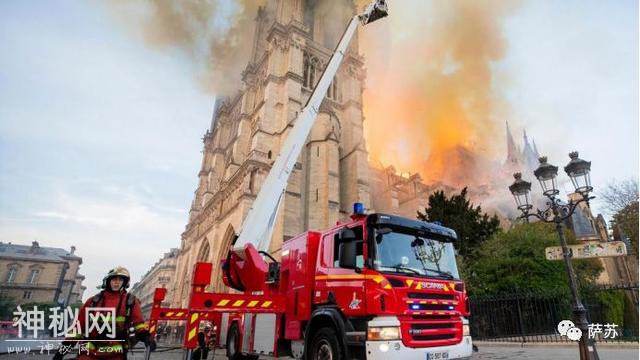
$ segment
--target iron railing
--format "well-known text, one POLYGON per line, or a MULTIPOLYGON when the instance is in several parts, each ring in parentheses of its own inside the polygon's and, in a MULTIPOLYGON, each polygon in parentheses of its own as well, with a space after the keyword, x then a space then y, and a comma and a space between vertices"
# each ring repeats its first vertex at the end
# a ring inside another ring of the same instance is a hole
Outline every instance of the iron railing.
MULTIPOLYGON (((510 342, 572 342, 565 336, 561 336, 557 331, 557 326, 561 320, 572 320, 571 298, 567 292, 559 291, 540 293, 518 293, 480 296, 470 298, 471 316, 470 322, 472 337, 476 340, 510 342)), ((625 311, 631 311, 632 319, 635 315, 635 322, 631 321, 627 324, 617 324, 617 336, 604 338, 604 331, 596 336, 596 341, 603 342, 638 341, 638 331, 637 324, 638 284, 630 284, 621 286, 594 287, 586 289, 581 289, 584 304, 588 311, 588 323, 593 324, 603 324, 614 323, 613 319, 607 319, 607 305, 598 300, 596 293, 612 291, 622 293, 631 300, 625 311)))

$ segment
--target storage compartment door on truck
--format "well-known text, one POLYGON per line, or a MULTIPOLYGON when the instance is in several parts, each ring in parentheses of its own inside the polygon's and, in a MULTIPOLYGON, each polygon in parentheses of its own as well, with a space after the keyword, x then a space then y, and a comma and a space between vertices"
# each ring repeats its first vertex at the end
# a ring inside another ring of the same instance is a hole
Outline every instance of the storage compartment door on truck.
POLYGON ((362 315, 366 309, 365 302, 365 276, 354 268, 347 268, 341 267, 339 262, 341 251, 345 250, 346 242, 342 235, 347 230, 354 231, 350 236, 356 237, 347 241, 354 241, 356 246, 356 267, 362 269, 365 263, 366 245, 364 241, 364 233, 362 224, 354 227, 338 229, 332 232, 324 233, 321 239, 316 276, 316 289, 314 293, 314 304, 337 304, 346 316, 355 316, 362 315))

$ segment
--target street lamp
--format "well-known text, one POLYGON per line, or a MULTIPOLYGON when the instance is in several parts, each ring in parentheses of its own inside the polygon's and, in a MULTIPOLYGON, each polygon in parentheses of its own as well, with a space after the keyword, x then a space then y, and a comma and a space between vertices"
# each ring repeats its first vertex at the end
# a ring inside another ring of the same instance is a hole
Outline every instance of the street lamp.
POLYGON ((584 198, 584 196, 594 189, 591 187, 590 178, 590 169, 591 163, 581 159, 578 156, 578 152, 574 151, 569 154, 571 160, 567 166, 565 166, 565 171, 570 178, 576 190, 576 192, 582 194, 584 198))
POLYGON ((580 159, 577 152, 570 152, 571 162, 564 168, 575 188, 575 192, 582 196, 577 200, 570 199, 568 203, 563 203, 555 196, 559 194, 556 180, 558 168, 548 163, 546 157, 539 158, 540 166, 533 172, 540 183, 543 193, 548 199, 547 208, 530 213, 532 207, 529 195, 531 183, 523 180, 520 173, 514 174, 515 181, 509 188, 515 199, 518 208, 522 213, 521 217, 528 221, 528 217, 535 217, 544 222, 555 223, 562 250, 572 296, 574 320, 577 327, 583 332, 579 344, 580 360, 600 360, 593 340, 588 335, 587 312, 580 299, 578 291, 576 276, 571 263, 571 256, 563 231, 563 222, 570 217, 581 202, 585 202, 588 206, 589 200, 595 198, 588 195, 592 190, 590 182, 590 162, 580 159))
POLYGON ((528 212, 532 207, 530 203, 529 193, 531 188, 531 183, 523 180, 521 173, 515 173, 514 175, 515 181, 509 188, 515 199, 518 209, 524 212, 528 212))

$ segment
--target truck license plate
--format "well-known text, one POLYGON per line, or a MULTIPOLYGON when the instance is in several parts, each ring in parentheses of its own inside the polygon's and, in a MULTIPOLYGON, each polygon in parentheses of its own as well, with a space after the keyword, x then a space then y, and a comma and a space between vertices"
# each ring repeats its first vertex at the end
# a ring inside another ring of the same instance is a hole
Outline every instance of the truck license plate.
POLYGON ((433 352, 427 353, 427 355, 426 360, 440 360, 449 359, 448 352, 449 351, 443 351, 441 352, 433 352))

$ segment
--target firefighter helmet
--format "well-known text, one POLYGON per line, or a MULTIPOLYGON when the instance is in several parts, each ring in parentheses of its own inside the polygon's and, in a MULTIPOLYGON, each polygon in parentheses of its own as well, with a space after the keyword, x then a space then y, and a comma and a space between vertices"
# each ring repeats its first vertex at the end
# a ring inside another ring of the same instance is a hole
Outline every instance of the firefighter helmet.
POLYGON ((130 279, 130 275, 129 271, 125 268, 121 266, 117 266, 109 271, 105 277, 104 280, 105 289, 108 285, 109 280, 114 277, 121 277, 124 279, 122 288, 123 287, 124 289, 128 288, 130 279))

